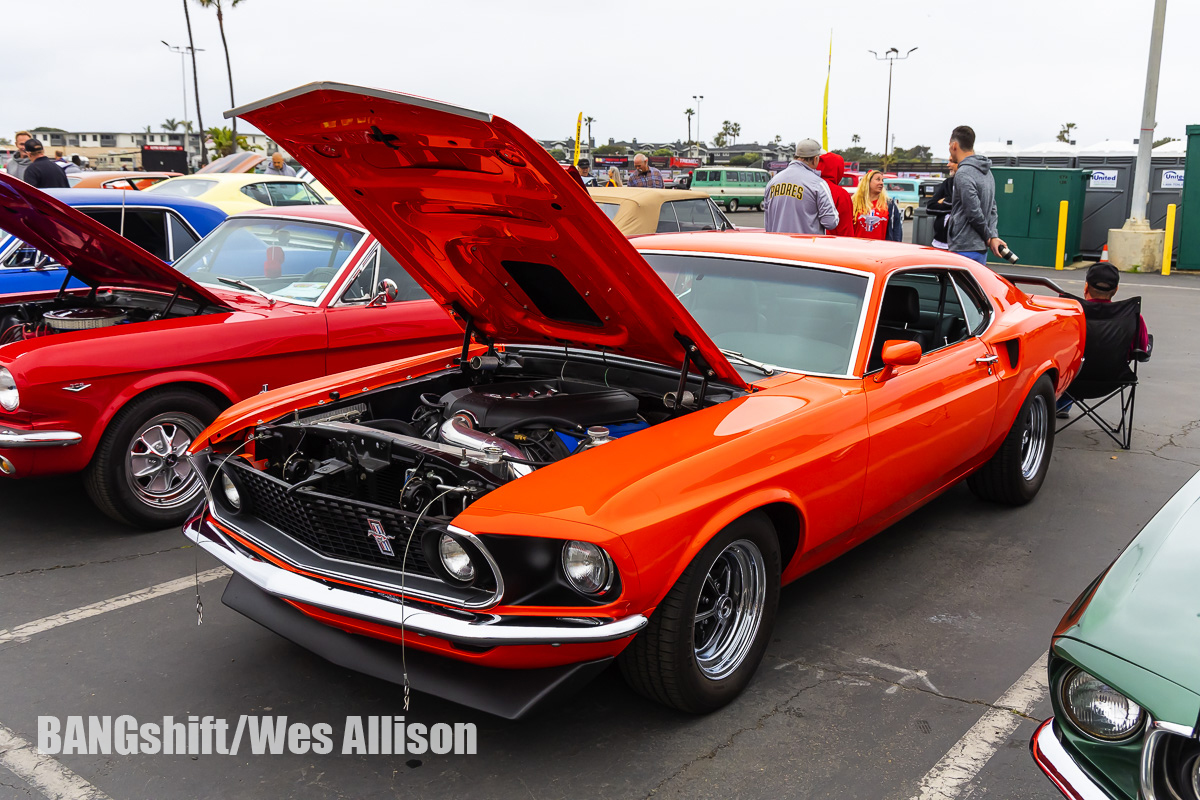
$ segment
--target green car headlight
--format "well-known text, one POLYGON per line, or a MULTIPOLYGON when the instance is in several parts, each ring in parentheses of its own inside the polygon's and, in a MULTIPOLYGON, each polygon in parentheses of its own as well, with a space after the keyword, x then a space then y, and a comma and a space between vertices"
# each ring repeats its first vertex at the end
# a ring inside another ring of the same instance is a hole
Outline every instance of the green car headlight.
POLYGON ((1142 726, 1145 716, 1143 709, 1127 697, 1090 674, 1078 669, 1074 669, 1065 675, 1060 685, 1060 699, 1062 707, 1073 725, 1085 735, 1104 741, 1114 742, 1128 739, 1137 733, 1142 726))
POLYGON ((19 404, 19 393, 14 379, 8 369, 0 366, 0 407, 7 411, 12 411, 16 410, 19 404))

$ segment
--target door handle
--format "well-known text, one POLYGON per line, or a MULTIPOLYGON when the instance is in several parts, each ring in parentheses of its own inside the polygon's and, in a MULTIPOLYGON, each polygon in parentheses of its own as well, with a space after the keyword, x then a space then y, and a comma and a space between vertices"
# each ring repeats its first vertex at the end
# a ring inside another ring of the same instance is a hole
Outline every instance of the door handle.
POLYGON ((997 355, 993 354, 990 354, 986 356, 975 358, 975 364, 987 364, 988 375, 993 375, 993 366, 999 359, 997 355))

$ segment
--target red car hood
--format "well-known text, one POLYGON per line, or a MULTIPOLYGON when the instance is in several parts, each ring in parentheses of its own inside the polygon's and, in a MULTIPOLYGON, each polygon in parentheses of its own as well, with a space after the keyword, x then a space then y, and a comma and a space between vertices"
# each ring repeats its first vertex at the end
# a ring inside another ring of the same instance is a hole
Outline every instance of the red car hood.
POLYGON ((687 347, 700 371, 742 388, 745 382, 663 282, 584 190, 542 147, 511 123, 490 115, 398 93, 332 83, 313 83, 225 113, 247 119, 307 168, 394 254, 409 254, 408 270, 427 292, 462 323, 468 317, 479 332, 499 342, 563 345, 607 350, 679 368, 687 347))
POLYGON ((0 175, 0 228, 51 256, 74 276, 93 287, 108 286, 149 290, 173 293, 182 284, 192 297, 219 306, 227 305, 215 295, 134 243, 87 216, 21 181, 6 175, 0 175))

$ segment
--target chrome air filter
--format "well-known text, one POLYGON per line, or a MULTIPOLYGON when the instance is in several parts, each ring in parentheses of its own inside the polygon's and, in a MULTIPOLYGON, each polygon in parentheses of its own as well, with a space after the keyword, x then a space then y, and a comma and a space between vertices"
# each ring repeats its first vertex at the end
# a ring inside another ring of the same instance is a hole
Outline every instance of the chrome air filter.
POLYGON ((43 319, 53 329, 59 331, 69 331, 108 327, 126 321, 127 313, 124 309, 116 308, 72 308, 48 311, 44 314, 43 319))

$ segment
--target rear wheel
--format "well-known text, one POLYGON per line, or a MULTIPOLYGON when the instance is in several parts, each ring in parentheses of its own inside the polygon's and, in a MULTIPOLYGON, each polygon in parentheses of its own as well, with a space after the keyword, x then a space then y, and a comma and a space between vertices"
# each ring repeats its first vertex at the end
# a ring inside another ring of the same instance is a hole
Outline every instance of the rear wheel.
POLYGON ((620 671, 631 687, 648 698, 688 713, 707 713, 726 705, 743 691, 761 662, 773 627, 778 601, 781 565, 778 539, 766 515, 756 512, 733 522, 715 536, 697 555, 650 618, 649 624, 619 656, 620 671))
POLYGON ((205 397, 184 389, 166 389, 147 394, 132 401, 113 418, 85 473, 85 486, 91 498, 104 513, 119 522, 147 529, 159 529, 181 525, 203 491, 200 478, 194 474, 185 455, 194 440, 219 414, 217 406, 205 397))
POLYGON ((1040 489, 1047 473, 1052 453, 1054 437, 1054 412, 1055 402, 1052 383, 1049 376, 1043 375, 1032 388, 999 450, 977 471, 968 478, 968 487, 981 498, 1011 505, 1022 505, 1032 500, 1040 489))
POLYGON ((739 207, 739 201, 735 198, 730 198, 727 204, 728 213, 732 213, 737 211, 739 207))
POLYGON ((910 207, 904 209, 903 216, 904 219, 908 220, 912 219, 914 214, 913 209, 910 207))

